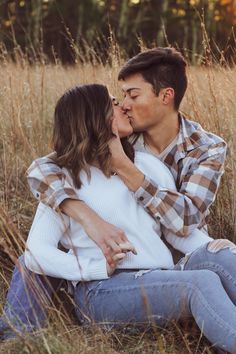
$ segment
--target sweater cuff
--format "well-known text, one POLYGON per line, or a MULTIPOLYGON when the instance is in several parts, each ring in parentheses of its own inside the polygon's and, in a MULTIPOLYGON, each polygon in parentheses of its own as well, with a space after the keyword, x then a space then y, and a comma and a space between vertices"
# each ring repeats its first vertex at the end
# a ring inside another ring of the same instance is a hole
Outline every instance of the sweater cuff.
POLYGON ((149 203, 152 198, 156 196, 159 191, 158 187, 145 175, 145 176, 144 180, 142 184, 134 194, 134 196, 138 202, 145 206, 149 203))
POLYGON ((87 268, 89 268, 86 272, 85 281, 97 280, 108 279, 109 277, 107 273, 106 259, 105 258, 103 259, 94 261, 92 265, 87 268))

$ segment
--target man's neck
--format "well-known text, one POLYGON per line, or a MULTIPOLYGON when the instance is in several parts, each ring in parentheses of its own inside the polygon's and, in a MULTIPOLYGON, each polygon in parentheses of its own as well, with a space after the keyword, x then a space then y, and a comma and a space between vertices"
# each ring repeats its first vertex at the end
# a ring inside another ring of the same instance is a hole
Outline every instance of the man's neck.
POLYGON ((143 135, 144 141, 145 143, 153 153, 160 154, 175 138, 178 135, 179 131, 179 125, 178 112, 172 112, 174 113, 170 114, 155 126, 144 132, 143 135))

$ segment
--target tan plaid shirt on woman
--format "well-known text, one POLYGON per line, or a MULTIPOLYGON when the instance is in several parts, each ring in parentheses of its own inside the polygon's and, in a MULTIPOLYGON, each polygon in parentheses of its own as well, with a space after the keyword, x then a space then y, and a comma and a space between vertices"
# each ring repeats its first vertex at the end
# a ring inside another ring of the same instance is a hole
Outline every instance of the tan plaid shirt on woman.
MULTIPOLYGON (((214 201, 221 177, 224 171, 223 167, 226 153, 226 143, 219 137, 203 130, 198 123, 190 121, 179 115, 180 123, 180 131, 178 137, 177 143, 163 160, 171 172, 175 180, 177 191, 164 189, 146 176, 142 186, 138 189, 134 195, 139 203, 155 218, 162 224, 164 230, 166 228, 179 236, 188 236, 196 227, 200 229, 206 229, 206 218, 210 206, 214 201)), ((65 176, 62 171, 50 158, 52 154, 34 161, 27 171, 28 182, 33 193, 36 198, 55 209, 59 206, 61 202, 67 198, 79 199, 74 189, 65 178, 65 176)), ((138 140, 134 146, 138 150, 145 149, 145 145, 140 144, 138 140)))

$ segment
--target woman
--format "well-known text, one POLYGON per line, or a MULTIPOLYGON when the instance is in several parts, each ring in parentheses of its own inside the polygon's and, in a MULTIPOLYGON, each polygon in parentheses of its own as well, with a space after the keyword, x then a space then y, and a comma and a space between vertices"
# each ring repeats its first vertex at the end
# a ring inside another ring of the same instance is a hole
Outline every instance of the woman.
MULTIPOLYGON (((132 194, 121 180, 113 173, 110 162, 109 142, 114 135, 114 117, 125 152, 141 171, 165 187, 175 188, 173 179, 168 169, 153 157, 141 152, 135 154, 126 137, 133 132, 128 118, 116 103, 112 101, 105 86, 99 85, 85 85, 69 90, 61 97, 56 105, 53 140, 58 163, 66 174, 65 184, 69 187, 72 183, 76 188, 79 198, 83 200, 105 220, 125 231, 130 241, 119 245, 122 252, 114 256, 115 263, 114 268, 108 265, 103 254, 96 244, 90 239, 80 225, 65 215, 57 213, 43 204, 39 205, 27 242, 27 249, 25 253, 25 262, 27 267, 36 273, 62 278, 72 281, 75 287, 74 294, 78 319, 83 322, 89 319, 98 323, 140 323, 154 321, 161 326, 169 320, 192 316, 206 336, 213 344, 236 354, 236 315, 235 306, 222 285, 218 275, 206 269, 199 262, 199 269, 180 272, 181 264, 174 265, 171 253, 161 239, 160 225, 137 204, 132 194), (58 249, 58 242, 68 249, 68 254, 58 249)), ((171 234, 167 234, 167 240, 176 248, 185 252, 190 252, 212 239, 197 230, 186 239, 181 239, 171 234)), ((185 263, 191 264, 199 253, 197 248, 185 263)))

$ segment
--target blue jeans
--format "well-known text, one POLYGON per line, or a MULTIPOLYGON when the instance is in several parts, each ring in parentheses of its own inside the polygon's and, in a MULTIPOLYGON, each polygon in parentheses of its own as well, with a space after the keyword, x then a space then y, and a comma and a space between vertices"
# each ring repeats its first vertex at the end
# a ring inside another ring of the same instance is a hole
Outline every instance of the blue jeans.
POLYGON ((95 322, 109 328, 129 323, 149 323, 154 322, 161 326, 166 325, 169 321, 193 317, 203 333, 214 346, 236 354, 236 253, 236 246, 228 241, 223 241, 221 245, 218 240, 200 248, 180 261, 173 270, 152 270, 148 271, 122 270, 116 270, 111 278, 100 281, 81 282, 77 285, 74 296, 77 307, 76 311, 79 320, 85 323, 95 322))
MULTIPOLYGON (((236 246, 227 240, 215 240, 193 252, 190 256, 186 256, 176 265, 174 270, 153 270, 145 272, 139 271, 118 270, 108 280, 79 283, 75 290, 74 298, 77 305, 76 311, 79 320, 85 323, 89 319, 99 323, 104 322, 113 324, 130 322, 141 323, 153 321, 163 326, 170 320, 193 316, 196 322, 211 343, 236 354, 236 253, 236 246)), ((0 322, 0 331, 4 331, 5 339, 11 335, 11 324, 20 332, 41 328, 44 324, 46 319, 46 312, 41 297, 47 302, 51 301, 53 289, 48 278, 36 275, 26 269, 21 258, 21 270, 15 268, 6 303, 0 322), (32 291, 32 284, 36 287, 37 291, 32 291), (8 335, 5 329, 9 330, 8 335)))
POLYGON ((4 307, 3 313, 0 319, 0 337, 3 339, 7 339, 15 337, 17 332, 19 333, 30 332, 42 328, 45 324, 47 320, 47 307, 52 305, 52 296, 55 291, 61 282, 61 280, 54 278, 36 274, 30 271, 25 267, 23 254, 18 260, 17 264, 14 269, 12 278, 7 295, 6 303, 4 307))

